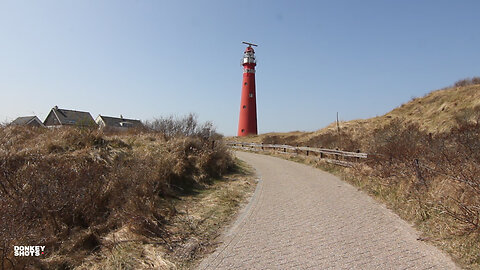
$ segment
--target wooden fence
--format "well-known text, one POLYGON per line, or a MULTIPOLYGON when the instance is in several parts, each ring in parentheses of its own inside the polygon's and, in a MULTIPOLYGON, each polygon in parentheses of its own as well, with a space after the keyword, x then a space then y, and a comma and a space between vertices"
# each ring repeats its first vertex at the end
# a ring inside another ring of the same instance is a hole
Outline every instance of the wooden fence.
POLYGON ((351 152, 345 151, 321 148, 317 148, 301 146, 280 145, 274 144, 260 144, 256 143, 236 142, 226 142, 231 148, 257 152, 262 151, 275 151, 276 153, 293 154, 311 156, 315 156, 326 161, 326 162, 338 165, 350 167, 354 164, 352 161, 357 161, 360 159, 364 159, 368 158, 368 153, 360 153, 360 151, 355 152, 351 152), (334 159, 327 158, 332 156, 334 159))

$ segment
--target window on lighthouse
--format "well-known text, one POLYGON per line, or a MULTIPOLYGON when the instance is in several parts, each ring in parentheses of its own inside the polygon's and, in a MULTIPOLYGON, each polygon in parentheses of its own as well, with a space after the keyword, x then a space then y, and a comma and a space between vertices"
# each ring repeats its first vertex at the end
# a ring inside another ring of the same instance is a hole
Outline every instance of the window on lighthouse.
POLYGON ((243 61, 244 65, 246 63, 256 63, 255 57, 252 53, 248 53, 248 52, 244 54, 243 61))
POLYGON ((251 98, 253 98, 253 93, 250 93, 249 96, 251 98))

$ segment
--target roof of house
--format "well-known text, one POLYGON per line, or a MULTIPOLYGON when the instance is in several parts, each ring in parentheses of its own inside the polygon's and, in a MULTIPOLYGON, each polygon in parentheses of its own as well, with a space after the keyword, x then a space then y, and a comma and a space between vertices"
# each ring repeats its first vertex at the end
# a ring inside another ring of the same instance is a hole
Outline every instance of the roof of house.
POLYGON ((51 109, 61 125, 89 125, 95 123, 93 118, 90 114, 89 112, 77 111, 73 110, 61 109, 56 106, 55 107, 51 109))
POLYGON ((97 118, 97 124, 100 117, 107 127, 143 127, 143 125, 140 120, 131 119, 123 118, 122 116, 119 118, 115 117, 105 116, 99 115, 97 118))
POLYGON ((15 119, 15 120, 10 123, 13 125, 27 125, 33 121, 37 121, 40 125, 44 125, 43 124, 36 116, 26 116, 24 117, 19 117, 15 119))

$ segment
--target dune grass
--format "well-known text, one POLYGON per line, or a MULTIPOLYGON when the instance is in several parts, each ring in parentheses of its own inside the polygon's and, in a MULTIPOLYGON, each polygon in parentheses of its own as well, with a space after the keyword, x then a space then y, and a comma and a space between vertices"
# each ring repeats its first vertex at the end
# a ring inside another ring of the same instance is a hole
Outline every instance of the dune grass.
MULTIPOLYGON (((235 163, 229 151, 220 138, 213 145, 211 132, 192 133, 187 136, 180 134, 168 136, 161 132, 142 130, 118 133, 78 127, 53 129, 7 126, 0 129, 0 269, 38 268, 53 269, 71 269, 80 265, 92 253, 98 252, 102 247, 111 245, 111 241, 106 240, 112 233, 126 230, 136 241, 123 243, 110 250, 115 258, 131 252, 135 254, 157 251, 156 249, 140 250, 136 243, 144 245, 167 245, 169 233, 167 229, 178 214, 175 201, 186 195, 199 193, 203 189, 214 188, 213 179, 220 179, 234 168, 235 163), (44 257, 12 257, 13 245, 46 245, 44 257)), ((120 265, 126 269, 138 261, 127 260, 123 261, 114 260, 112 269, 120 265)), ((154 261, 154 265, 161 265, 161 261, 154 261)))

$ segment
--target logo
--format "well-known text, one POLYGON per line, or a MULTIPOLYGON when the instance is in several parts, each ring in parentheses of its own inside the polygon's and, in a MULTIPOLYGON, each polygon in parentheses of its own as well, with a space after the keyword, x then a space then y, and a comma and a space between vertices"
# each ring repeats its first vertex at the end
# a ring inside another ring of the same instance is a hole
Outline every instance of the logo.
POLYGON ((14 246, 14 256, 37 256, 44 255, 44 252, 45 246, 14 246))

